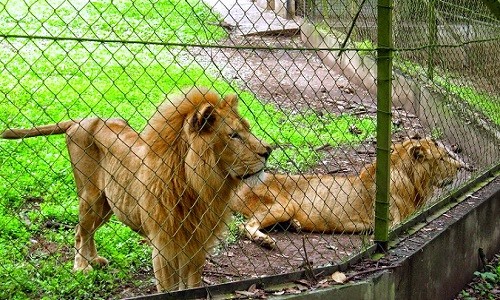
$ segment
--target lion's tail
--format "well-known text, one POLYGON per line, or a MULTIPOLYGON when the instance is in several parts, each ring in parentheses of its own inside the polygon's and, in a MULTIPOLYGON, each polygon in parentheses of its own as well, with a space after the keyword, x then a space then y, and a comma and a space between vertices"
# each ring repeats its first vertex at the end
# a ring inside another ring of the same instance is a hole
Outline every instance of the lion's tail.
POLYGON ((34 127, 29 129, 18 129, 14 128, 5 130, 2 134, 2 138, 7 139, 19 139, 40 136, 59 134, 65 133, 71 126, 79 122, 71 119, 70 121, 66 121, 55 124, 34 127))

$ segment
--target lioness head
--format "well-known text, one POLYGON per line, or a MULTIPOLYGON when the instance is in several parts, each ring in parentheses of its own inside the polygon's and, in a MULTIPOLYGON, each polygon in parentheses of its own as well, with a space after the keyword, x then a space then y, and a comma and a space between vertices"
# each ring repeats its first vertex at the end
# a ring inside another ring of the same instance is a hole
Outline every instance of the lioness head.
MULTIPOLYGON (((202 97, 206 100, 201 101, 196 110, 187 116, 184 126, 184 130, 190 140, 189 144, 191 145, 186 157, 186 162, 194 174, 201 165, 208 166, 220 176, 227 180, 240 180, 258 177, 263 170, 266 162, 271 152, 271 146, 256 138, 250 131, 249 123, 238 114, 238 100, 236 95, 229 95, 221 99, 216 93, 203 90, 187 93, 186 98, 198 102, 193 98, 202 97)), ((195 174, 201 177, 206 174, 195 174)))
POLYGON ((410 156, 413 162, 412 167, 416 173, 420 174, 421 178, 429 178, 431 186, 441 187, 452 182, 454 177, 460 169, 467 167, 465 163, 461 161, 452 154, 442 145, 430 138, 425 138, 425 139, 405 141, 402 146, 410 156))

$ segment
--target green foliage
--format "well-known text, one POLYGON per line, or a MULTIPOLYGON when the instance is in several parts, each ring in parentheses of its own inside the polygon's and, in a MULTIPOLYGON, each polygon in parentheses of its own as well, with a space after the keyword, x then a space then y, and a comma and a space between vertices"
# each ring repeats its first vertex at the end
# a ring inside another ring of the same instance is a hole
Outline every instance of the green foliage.
POLYGON ((484 114, 492 121, 496 124, 500 126, 500 98, 488 95, 488 94, 483 92, 479 92, 472 87, 467 86, 463 86, 455 84, 444 78, 440 77, 436 77, 435 81, 449 92, 465 100, 473 107, 484 114))
POLYGON ((107 0, 79 1, 26 0, 24 1, 7 1, 2 7, 2 18, 0 18, 0 27, 3 33, 22 35, 29 35, 90 38, 148 41, 159 41, 169 43, 204 43, 222 38, 227 35, 223 29, 215 25, 217 18, 202 1, 192 0, 142 1, 138 2, 130 0, 116 1, 107 0))
POLYGON ((107 299, 116 294, 116 290, 122 285, 122 280, 131 277, 131 273, 124 272, 127 268, 120 270, 110 267, 105 270, 95 270, 86 274, 71 272, 72 265, 72 261, 67 261, 62 264, 60 255, 53 253, 52 255, 41 258, 30 259, 27 261, 18 261, 15 265, 8 263, 0 269, 0 273, 4 279, 2 289, 0 289, 0 298, 5 299, 31 299, 35 298, 52 299, 107 299), (43 295, 39 293, 43 291, 43 295))
POLYGON ((423 74, 425 74, 425 70, 421 65, 408 60, 402 60, 396 59, 394 62, 396 67, 398 68, 403 72, 413 76, 417 77, 423 74))
POLYGON ((361 56, 371 55, 374 54, 375 46, 374 46, 372 41, 370 40, 365 40, 361 42, 354 42, 355 48, 358 49, 358 54, 361 56))
POLYGON ((478 271, 474 272, 475 277, 469 288, 461 291, 459 295, 459 299, 465 299, 469 300, 476 299, 498 299, 498 290, 500 287, 500 261, 498 261, 499 255, 496 255, 496 265, 488 265, 485 271, 480 272, 478 271))
MULTIPOLYGON (((434 83, 449 93, 456 96, 465 101, 475 109, 481 112, 495 124, 500 125, 500 99, 497 97, 484 92, 479 91, 470 86, 460 85, 450 80, 445 76, 434 76, 434 83)), ((408 74, 416 77, 421 76, 425 76, 426 72, 424 68, 419 64, 408 61, 402 61, 396 60, 395 65, 402 71, 408 74)))
POLYGON ((438 127, 433 127, 435 128, 432 128, 431 132, 431 136, 432 138, 437 140, 441 139, 443 135, 443 131, 442 129, 438 127))
POLYGON ((315 149, 324 145, 337 146, 341 144, 347 144, 354 145, 374 135, 375 129, 375 121, 369 118, 357 118, 349 115, 335 116, 328 114, 321 116, 310 114, 301 114, 278 118, 274 120, 277 131, 269 130, 270 134, 273 134, 272 138, 279 147, 273 153, 274 160, 270 160, 269 165, 271 167, 288 170, 294 172, 307 169, 318 163, 324 156, 315 149), (361 134, 357 135, 349 131, 349 126, 355 126, 361 130, 361 134))
POLYGON ((229 224, 228 223, 228 228, 227 235, 224 240, 223 242, 222 240, 221 246, 225 246, 233 244, 238 241, 239 238, 241 233, 240 229, 240 225, 242 225, 245 221, 245 220, 244 216, 238 213, 234 213, 233 218, 229 224))
POLYGON ((0 214, 0 238, 7 240, 8 239, 17 239, 21 241, 27 239, 30 235, 25 226, 20 220, 12 216, 0 214))

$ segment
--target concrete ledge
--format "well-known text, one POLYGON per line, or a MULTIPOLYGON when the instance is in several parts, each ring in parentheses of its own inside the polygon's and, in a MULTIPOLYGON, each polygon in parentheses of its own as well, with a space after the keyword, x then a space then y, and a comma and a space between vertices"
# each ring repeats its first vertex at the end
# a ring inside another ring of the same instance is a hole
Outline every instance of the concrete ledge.
MULTIPOLYGON (((394 270, 392 276, 395 284, 399 288, 395 291, 396 299, 449 299, 456 295, 472 278, 473 272, 481 268, 481 262, 479 258, 479 249, 481 248, 488 258, 492 258, 494 254, 500 252, 500 178, 498 178, 487 187, 491 188, 486 195, 480 195, 482 201, 475 206, 467 208, 468 204, 466 199, 460 206, 453 208, 450 214, 455 220, 451 224, 446 226, 427 243, 413 250, 410 257, 400 260, 401 267, 394 270)), ((409 247, 410 241, 405 241, 398 246, 409 247)), ((415 236, 422 235, 422 230, 415 236)), ((432 221, 439 223, 439 219, 432 221)))

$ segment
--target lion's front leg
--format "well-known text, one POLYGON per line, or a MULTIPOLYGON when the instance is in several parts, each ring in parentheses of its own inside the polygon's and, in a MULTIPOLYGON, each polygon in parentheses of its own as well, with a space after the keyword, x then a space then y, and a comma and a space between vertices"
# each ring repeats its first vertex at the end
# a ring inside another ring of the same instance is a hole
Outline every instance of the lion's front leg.
POLYGON ((177 256, 175 256, 179 254, 175 251, 167 251, 172 249, 166 249, 165 245, 153 245, 152 257, 153 261, 153 268, 156 281, 157 292, 168 291, 173 291, 181 289, 180 283, 180 279, 178 267, 179 265, 177 256), (163 251, 158 250, 159 248, 163 251))
POLYGON ((181 280, 180 285, 180 289, 188 288, 192 288, 200 286, 202 282, 202 273, 205 262, 205 256, 204 251, 197 251, 199 252, 191 256, 187 255, 183 255, 179 261, 180 265, 180 274, 181 280))
MULTIPOLYGON (((244 224, 240 226, 240 230, 245 234, 247 238, 264 247, 271 249, 276 249, 276 241, 268 235, 259 230, 264 226, 254 217, 252 217, 244 224)), ((275 224, 276 222, 273 223, 269 225, 275 224)))

